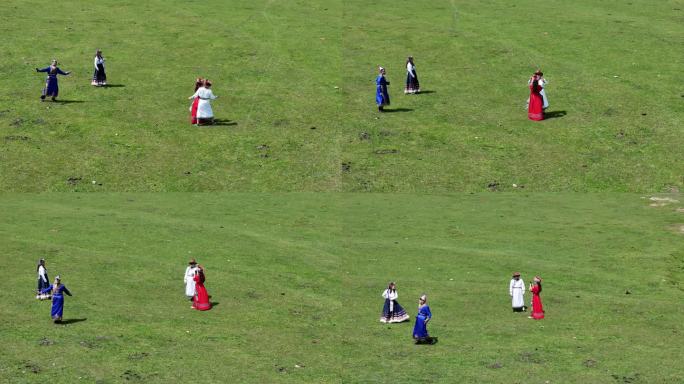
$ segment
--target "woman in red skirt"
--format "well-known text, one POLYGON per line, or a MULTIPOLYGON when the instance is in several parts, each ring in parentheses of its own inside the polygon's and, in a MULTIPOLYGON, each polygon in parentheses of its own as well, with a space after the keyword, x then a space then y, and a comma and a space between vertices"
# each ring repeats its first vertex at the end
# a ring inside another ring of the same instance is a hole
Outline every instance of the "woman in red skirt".
MULTIPOLYGON (((195 125, 196 123, 197 125, 197 112, 199 100, 201 98, 197 97, 193 100, 193 102, 190 108, 191 116, 191 124, 195 125)), ((195 92, 203 85, 204 81, 205 80, 201 78, 197 78, 196 80, 194 93, 195 92)))
POLYGON ((541 285, 542 279, 538 276, 534 276, 534 283, 530 285, 530 291, 533 295, 532 302, 532 315, 528 318, 532 318, 538 320, 544 318, 544 311, 541 300, 540 295, 542 288, 542 283, 541 285))
POLYGON ((540 80, 539 76, 535 74, 531 80, 529 85, 530 91, 530 95, 528 109, 528 119, 536 121, 540 121, 544 119, 543 102, 543 97, 540 92, 544 89, 539 85, 540 80))
POLYGON ((193 299, 193 303, 192 308, 203 311, 211 309, 211 304, 209 300, 209 296, 206 289, 204 285, 205 279, 204 271, 203 267, 199 265, 195 273, 194 279, 196 291, 195 295, 193 299))

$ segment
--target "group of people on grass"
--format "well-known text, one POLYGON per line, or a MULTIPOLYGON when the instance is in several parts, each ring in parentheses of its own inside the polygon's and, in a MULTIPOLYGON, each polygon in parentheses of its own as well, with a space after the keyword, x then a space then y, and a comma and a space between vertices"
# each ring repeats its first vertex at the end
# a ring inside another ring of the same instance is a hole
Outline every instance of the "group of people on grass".
MULTIPOLYGON (((409 320, 409 316, 397 300, 398 296, 395 282, 389 282, 387 289, 383 290, 382 297, 385 299, 382 313, 380 318, 380 322, 385 323, 400 323, 409 320)), ((427 297, 424 293, 418 300, 418 308, 412 336, 417 344, 435 344, 438 338, 429 336, 427 329, 427 325, 432 317, 431 311, 427 302, 427 297)))
POLYGON ((38 276, 38 286, 36 291, 37 295, 36 298, 40 300, 52 300, 51 313, 51 317, 54 323, 60 323, 62 320, 64 305, 64 294, 72 296, 71 292, 61 283, 61 279, 58 274, 55 278, 53 284, 49 284, 49 279, 47 271, 45 259, 40 259, 36 269, 38 276))
POLYGON ((209 310, 212 308, 208 293, 204 284, 206 280, 204 267, 198 264, 194 258, 189 261, 184 276, 185 290, 185 294, 192 303, 191 308, 202 311, 209 310))
MULTIPOLYGON (((190 107, 191 116, 190 120, 193 125, 202 125, 213 124, 214 116, 210 101, 217 98, 211 90, 212 83, 208 79, 198 78, 195 82, 195 93, 188 98, 193 101, 190 107)), ((528 118, 532 120, 539 121, 544 119, 544 112, 549 106, 545 91, 547 81, 539 69, 528 80, 530 95, 527 102, 528 118)), ((36 68, 36 72, 44 72, 48 73, 45 86, 41 95, 41 100, 45 100, 48 95, 55 102, 59 92, 57 75, 67 75, 71 73, 62 71, 57 65, 57 60, 53 60, 51 65, 42 69, 36 68)), ((386 106, 390 106, 390 98, 388 90, 390 83, 386 78, 386 69, 380 65, 378 75, 375 80, 376 86, 376 103, 379 111, 384 112, 386 106)), ((420 93, 420 85, 413 56, 408 56, 406 63, 406 82, 404 94, 415 94, 420 93)), ((102 51, 97 49, 94 59, 94 65, 95 69, 91 83, 94 86, 107 86, 107 81, 104 64, 105 60, 102 55, 102 51)))
MULTIPOLYGON (((509 285, 509 291, 512 301, 512 308, 513 312, 527 312, 527 307, 524 302, 525 284, 519 272, 514 272, 509 285)), ((540 295, 542 291, 542 279, 538 276, 534 276, 532 285, 530 283, 529 290, 532 295, 531 306, 532 312, 529 318, 539 320, 544 318, 544 311, 540 295)))

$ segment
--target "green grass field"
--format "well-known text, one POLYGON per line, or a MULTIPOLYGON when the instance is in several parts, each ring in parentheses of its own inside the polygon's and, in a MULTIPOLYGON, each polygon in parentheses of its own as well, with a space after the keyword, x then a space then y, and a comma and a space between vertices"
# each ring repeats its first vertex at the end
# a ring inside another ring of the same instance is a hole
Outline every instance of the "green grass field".
POLYGON ((93 382, 245 382, 380 383, 399 382, 444 383, 680 383, 684 378, 682 367, 682 281, 684 263, 681 202, 651 208, 652 201, 633 194, 487 194, 432 196, 361 194, 97 194, 5 195, 1 202, 0 238, 6 263, 0 326, 0 382, 93 382), (434 317, 429 330, 441 340, 434 346, 415 346, 411 339, 412 322, 388 326, 377 322, 382 306, 381 292, 389 279, 398 281, 400 301, 414 317, 418 295, 428 293, 434 317), (66 326, 54 326, 49 319, 49 303, 32 299, 33 279, 27 278, 37 257, 46 256, 50 275, 61 274, 74 296, 66 298, 65 319, 84 319, 66 326), (542 296, 548 317, 539 322, 511 312, 507 286, 512 270, 521 270, 525 280, 538 273, 546 279, 542 296), (193 311, 184 297, 182 277, 188 257, 196 257, 208 269, 208 290, 218 304, 209 312, 193 311))
POLYGON ((6 0, 0 6, 0 69, 5 80, 0 85, 0 187, 4 191, 349 191, 410 192, 484 191, 495 180, 505 190, 515 183, 533 191, 600 191, 665 192, 684 186, 682 56, 681 47, 684 42, 684 5, 683 1, 546 1, 533 19, 533 10, 541 4, 533 1, 260 1, 64 1, 48 10, 43 2, 6 0), (200 129, 188 125, 188 100, 196 76, 207 76, 215 81, 215 116, 232 124, 200 129), (549 80, 550 110, 567 114, 538 124, 526 119, 527 78, 539 66, 549 80), (74 74, 60 80, 62 104, 39 103, 44 76, 33 71, 55 57, 74 74), (409 111, 379 115, 373 106, 376 65, 387 66, 393 107, 409 111), (403 96, 404 59, 414 54, 425 95, 403 96), (89 85, 95 48, 103 48, 110 83, 116 87, 95 90, 89 85), (349 171, 342 171, 342 163, 352 163, 349 171))
POLYGON ((169 383, 194 381, 215 383, 684 383, 683 291, 684 283, 684 176, 683 0, 469 1, 254 0, 34 1, 3 0, 0 5, 0 261, 7 269, 0 282, 0 383, 169 383), (400 302, 414 319, 417 296, 427 292, 434 315, 429 331, 440 340, 436 346, 413 346, 410 324, 380 325, 381 293, 390 279, 398 282, 400 302), (526 283, 537 273, 543 276, 546 319, 538 322, 510 313, 508 281, 513 270, 520 270, 526 283), (51 278, 60 273, 75 296, 65 298, 65 325, 52 325, 48 303, 34 300, 35 262, 46 257, 51 278), (184 296, 182 274, 191 256, 204 264, 215 307, 208 312, 193 311, 184 296), (216 127, 190 126, 187 98, 198 75, 214 80, 216 127), (527 77, 538 67, 547 75, 551 118, 540 123, 526 120, 527 77), (46 76, 34 72, 55 57, 71 76, 60 78, 60 103, 38 100, 46 76), (376 66, 387 67, 393 113, 378 114, 374 102, 376 66), (403 96, 406 55, 415 56, 423 94, 403 96), (94 49, 103 49, 110 87, 91 87, 94 49))

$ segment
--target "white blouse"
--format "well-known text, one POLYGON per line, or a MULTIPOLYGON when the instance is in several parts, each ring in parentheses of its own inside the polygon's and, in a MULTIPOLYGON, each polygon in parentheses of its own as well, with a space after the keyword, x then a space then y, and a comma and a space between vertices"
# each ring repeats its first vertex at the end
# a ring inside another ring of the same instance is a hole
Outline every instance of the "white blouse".
POLYGON ((94 61, 94 66, 97 70, 98 64, 100 64, 104 66, 104 62, 106 60, 102 57, 95 56, 94 61))

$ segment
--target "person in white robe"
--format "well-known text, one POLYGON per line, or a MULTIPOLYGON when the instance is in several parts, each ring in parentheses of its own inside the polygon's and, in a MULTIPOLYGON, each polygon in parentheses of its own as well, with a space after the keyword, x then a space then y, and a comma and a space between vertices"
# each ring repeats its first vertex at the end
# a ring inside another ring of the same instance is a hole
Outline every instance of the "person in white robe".
POLYGON ((197 264, 194 258, 189 261, 189 265, 186 269, 184 277, 185 289, 185 294, 191 301, 196 293, 194 277, 197 269, 197 264))
POLYGON ((218 98, 213 93, 211 89, 212 83, 208 80, 205 79, 202 87, 198 88, 196 92, 192 96, 187 99, 191 100, 197 98, 199 99, 197 110, 197 125, 212 124, 214 116, 210 101, 218 98))
POLYGON ((513 312, 522 312, 526 310, 524 303, 524 298, 525 286, 524 282, 521 278, 519 272, 515 272, 510 282, 509 287, 509 292, 512 299, 512 306, 513 312))

